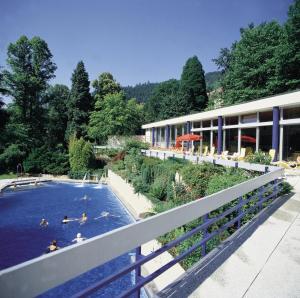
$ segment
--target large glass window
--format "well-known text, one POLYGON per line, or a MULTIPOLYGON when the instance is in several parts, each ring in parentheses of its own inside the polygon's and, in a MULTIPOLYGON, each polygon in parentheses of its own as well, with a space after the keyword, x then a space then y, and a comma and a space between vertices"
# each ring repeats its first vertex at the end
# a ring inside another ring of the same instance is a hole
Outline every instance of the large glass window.
POLYGON ((283 109, 283 119, 291 119, 300 118, 300 107, 292 107, 294 108, 283 109))
POLYGON ((170 127, 170 145, 173 146, 175 145, 176 138, 175 137, 175 127, 176 126, 172 125, 170 127))
POLYGON ((259 115, 259 121, 262 122, 266 122, 273 121, 273 113, 272 111, 268 111, 266 112, 260 112, 259 115))
POLYGON ((161 127, 161 147, 165 147, 166 145, 165 130, 167 129, 165 127, 161 127))
POLYGON ((265 152, 269 152, 270 149, 272 149, 272 126, 264 126, 259 128, 259 148, 260 150, 265 152))
POLYGON ((183 136, 182 129, 183 129, 182 125, 178 125, 176 126, 177 130, 177 137, 181 136, 182 134, 183 136))
POLYGON ((257 151, 256 150, 256 128, 249 128, 245 129, 242 129, 241 132, 241 148, 246 148, 246 150, 248 153, 257 151))
POLYGON ((210 131, 203 131, 202 134, 203 132, 203 137, 202 142, 204 148, 204 146, 208 146, 209 149, 210 147, 210 131))
POLYGON ((248 123, 252 123, 257 121, 257 114, 255 113, 252 114, 244 115, 241 116, 241 123, 245 124, 248 123))
POLYGON ((232 117, 226 117, 225 120, 225 124, 228 125, 238 125, 238 116, 234 116, 232 117))
POLYGON ((156 146, 160 146, 161 134, 161 132, 160 127, 156 127, 156 146))
POLYGON ((193 122, 193 128, 200 128, 201 126, 201 122, 193 122))
POLYGON ((225 134, 225 150, 229 151, 229 154, 234 154, 232 153, 238 152, 238 129, 226 129, 225 134))
POLYGON ((214 128, 216 126, 218 126, 218 119, 213 119, 213 124, 214 128))
MULTIPOLYGON (((200 141, 194 141, 193 144, 194 148, 194 152, 198 152, 200 144, 200 141)), ((200 132, 196 132, 193 134, 197 135, 200 135, 200 132)))
POLYGON ((286 125, 285 127, 284 125, 283 140, 284 138, 283 147, 283 159, 286 160, 296 160, 299 155, 300 157, 300 141, 299 143, 300 135, 300 125, 286 125))
POLYGON ((212 146, 213 146, 217 149, 218 136, 217 131, 218 130, 213 130, 212 133, 212 139, 213 137, 212 146))
POLYGON ((211 121, 209 120, 204 120, 206 121, 202 121, 202 127, 204 128, 211 127, 211 121))

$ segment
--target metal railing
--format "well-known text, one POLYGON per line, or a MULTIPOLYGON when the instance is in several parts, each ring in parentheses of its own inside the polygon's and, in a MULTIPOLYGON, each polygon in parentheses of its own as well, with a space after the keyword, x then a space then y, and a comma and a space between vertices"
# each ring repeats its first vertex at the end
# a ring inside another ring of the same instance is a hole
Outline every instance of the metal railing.
POLYGON ((103 264, 123 254, 139 247, 143 244, 192 221, 202 216, 203 220, 200 226, 177 239, 169 243, 147 256, 138 255, 137 261, 111 276, 108 277, 76 295, 76 297, 84 296, 94 291, 133 270, 140 271, 140 266, 195 234, 200 232, 204 235, 202 239, 180 255, 175 257, 172 261, 164 265, 158 270, 145 277, 139 276, 135 286, 123 293, 122 297, 138 291, 142 287, 169 268, 182 260, 196 249, 202 246, 204 255, 206 243, 212 238, 233 225, 240 226, 245 215, 258 211, 266 202, 275 198, 279 191, 281 181, 277 181, 283 174, 282 169, 277 168, 260 176, 227 189, 165 212, 87 240, 85 242, 73 245, 4 270, 0 271, 0 281, 1 297, 30 297, 38 295, 79 275, 103 264), (210 232, 208 227, 222 219, 228 219, 230 214, 230 219, 216 231, 210 232), (211 217, 211 212, 223 206, 227 206, 228 202, 234 204, 216 217, 211 217))

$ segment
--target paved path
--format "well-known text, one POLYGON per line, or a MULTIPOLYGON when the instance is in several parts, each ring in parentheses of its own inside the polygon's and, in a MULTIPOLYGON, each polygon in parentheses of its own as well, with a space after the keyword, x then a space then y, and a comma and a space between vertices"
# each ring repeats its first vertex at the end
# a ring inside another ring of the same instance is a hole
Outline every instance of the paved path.
POLYGON ((213 256, 209 256, 184 275, 174 284, 160 293, 159 297, 185 297, 238 298, 242 297, 253 298, 259 297, 272 298, 300 297, 300 177, 288 177, 288 181, 294 186, 294 194, 279 200, 261 216, 248 225, 232 238, 227 241, 224 245, 214 252, 213 256))

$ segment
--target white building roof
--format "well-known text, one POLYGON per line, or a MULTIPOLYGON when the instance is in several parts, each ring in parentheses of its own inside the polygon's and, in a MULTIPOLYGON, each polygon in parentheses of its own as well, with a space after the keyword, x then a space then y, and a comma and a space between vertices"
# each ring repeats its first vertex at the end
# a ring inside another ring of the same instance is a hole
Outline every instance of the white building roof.
POLYGON ((269 97, 258 100, 248 102, 241 104, 234 105, 209 111, 192 114, 168 119, 150 123, 142 126, 143 130, 144 129, 155 127, 185 123, 188 121, 195 121, 206 120, 216 118, 219 116, 231 116, 263 111, 269 110, 276 106, 285 107, 300 106, 300 91, 296 91, 288 93, 269 97))

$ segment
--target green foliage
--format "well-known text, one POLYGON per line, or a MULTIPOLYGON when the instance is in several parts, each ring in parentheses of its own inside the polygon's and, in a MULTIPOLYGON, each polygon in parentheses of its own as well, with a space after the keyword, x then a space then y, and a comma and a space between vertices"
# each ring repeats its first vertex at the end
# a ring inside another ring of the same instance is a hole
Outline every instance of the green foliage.
POLYGON ((251 178, 251 177, 246 171, 238 169, 232 170, 233 169, 229 169, 221 175, 215 175, 211 177, 208 181, 207 186, 205 191, 205 195, 209 195, 215 193, 233 186, 243 182, 251 178))
POLYGON ((68 125, 66 133, 66 141, 74 134, 78 137, 85 136, 87 128, 86 128, 88 121, 89 114, 91 110, 93 105, 92 98, 90 94, 89 86, 90 82, 89 81, 88 74, 85 69, 84 63, 81 60, 77 65, 73 73, 71 78, 72 84, 70 95, 68 103, 68 125))
POLYGON ((95 90, 94 94, 96 102, 97 101, 101 101, 106 95, 119 93, 121 91, 121 87, 119 83, 117 83, 112 74, 108 73, 109 72, 105 72, 101 74, 100 73, 98 80, 94 80, 92 86, 93 86, 95 90))
POLYGON ((68 114, 67 105, 70 94, 69 88, 65 85, 61 85, 55 84, 57 85, 51 86, 48 88, 44 97, 44 100, 48 106, 46 119, 46 123, 47 137, 46 141, 49 146, 54 147, 58 144, 62 144, 66 145, 65 138, 65 134, 67 127, 68 118, 68 114))
POLYGON ((288 194, 292 192, 293 188, 293 186, 289 183, 285 181, 283 181, 281 185, 281 190, 279 194, 280 195, 288 194))
POLYGON ((104 97, 103 100, 96 102, 96 110, 91 113, 89 125, 89 136, 100 143, 107 139, 108 136, 113 135, 132 135, 139 131, 142 123, 142 106, 137 103, 134 99, 132 99, 126 102, 125 98, 123 93, 116 93, 114 94, 109 94, 104 97))
POLYGON ((38 173, 47 173, 55 175, 62 175, 67 173, 69 169, 69 164, 68 155, 65 149, 62 145, 59 145, 54 148, 49 148, 46 146, 41 146, 43 147, 33 149, 23 163, 24 168, 25 172, 37 174, 38 173))
POLYGON ((132 149, 136 149, 140 150, 145 149, 149 149, 149 144, 141 141, 135 138, 130 138, 126 140, 124 150, 125 152, 129 152, 132 149))
POLYGON ((68 172, 68 177, 71 179, 82 180, 87 173, 84 169, 84 171, 77 170, 79 171, 75 170, 74 171, 72 170, 68 172))
POLYGON ((183 180, 190 189, 194 193, 195 197, 203 197, 205 194, 206 189, 209 181, 214 175, 222 173, 224 171, 222 167, 216 166, 210 163, 202 163, 204 164, 197 165, 191 164, 183 168, 182 168, 181 172, 183 180))
POLYGON ((191 111, 201 111, 206 107, 208 98, 206 92, 206 85, 204 73, 201 62, 198 60, 197 56, 192 56, 194 57, 189 58, 183 68, 183 72, 182 72, 180 84, 180 88, 183 94, 187 95, 188 99, 187 100, 188 104, 190 105, 191 111))
MULTIPOLYGON (((43 93, 46 89, 48 81, 54 77, 54 73, 56 66, 52 61, 52 55, 45 41, 38 37, 34 37, 30 40, 26 36, 22 36, 14 43, 9 44, 7 54, 7 63, 10 69, 3 72, 4 79, 3 86, 8 94, 12 97, 14 109, 10 110, 14 125, 26 126, 27 130, 27 139, 31 140, 30 145, 31 148, 42 144, 42 138, 44 134, 43 126, 44 116, 44 111, 42 97, 43 93)), ((18 143, 18 140, 12 139, 8 144, 18 143)))
POLYGON ((222 72, 220 71, 215 71, 213 72, 209 72, 205 74, 205 79, 206 83, 207 91, 210 92, 220 87, 221 86, 220 83, 222 76, 222 72))
POLYGON ((11 144, 6 148, 2 154, 0 154, 0 172, 12 171, 16 171, 17 164, 22 162, 24 157, 26 153, 22 150, 20 146, 16 144, 11 144))
POLYGON ((146 103, 152 94, 154 89, 159 83, 154 83, 146 82, 148 83, 137 84, 134 86, 132 86, 122 87, 125 93, 126 99, 135 98, 136 98, 139 103, 146 103))
POLYGON ((87 172, 90 166, 93 159, 93 150, 92 146, 90 142, 86 142, 82 137, 78 139, 74 136, 70 138, 69 145, 69 159, 71 171, 76 172, 81 171, 79 172, 83 171, 87 172))
POLYGON ((266 154, 260 150, 259 151, 252 154, 249 154, 245 159, 245 161, 252 163, 254 163, 266 165, 270 165, 271 163, 271 156, 266 154))

